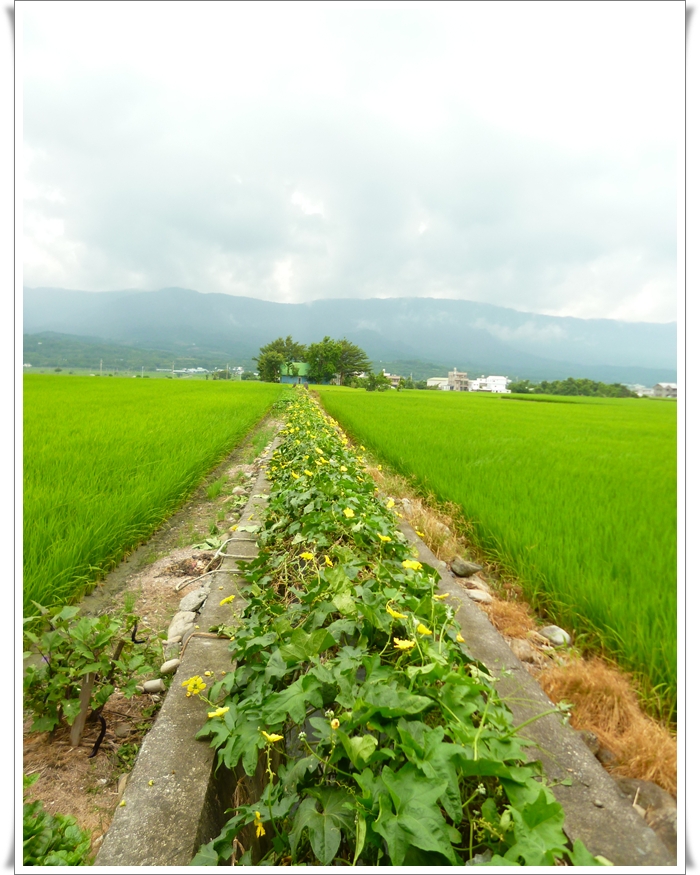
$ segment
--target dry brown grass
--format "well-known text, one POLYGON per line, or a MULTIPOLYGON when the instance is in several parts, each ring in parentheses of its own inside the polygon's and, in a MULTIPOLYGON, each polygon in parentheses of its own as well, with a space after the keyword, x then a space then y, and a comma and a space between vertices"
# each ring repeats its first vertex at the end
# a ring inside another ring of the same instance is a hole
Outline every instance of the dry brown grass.
POLYGON ((617 761, 612 769, 613 773, 632 778, 653 781, 675 797, 677 782, 677 742, 667 730, 641 711, 632 683, 620 669, 598 658, 573 660, 567 666, 552 666, 542 672, 538 679, 544 690, 554 702, 565 700, 573 704, 572 725, 579 729, 587 729, 595 733, 602 745, 613 753, 617 761))
MULTIPOLYGON (((591 730, 616 759, 610 771, 621 776, 653 781, 675 797, 677 781, 677 746, 675 737, 663 726, 643 712, 632 682, 618 667, 599 658, 585 659, 574 656, 562 664, 551 664, 535 676, 554 703, 564 700, 573 703, 572 724, 575 728, 591 730)), ((508 638, 530 639, 537 626, 535 613, 523 598, 518 582, 498 573, 498 569, 464 533, 470 530, 458 507, 441 505, 416 495, 407 480, 399 475, 371 466, 367 469, 384 495, 411 499, 411 510, 405 517, 437 557, 448 563, 458 555, 478 561, 486 567, 491 584, 503 598, 494 597, 492 604, 482 607, 500 633, 508 638)))
POLYGON ((508 601, 497 599, 492 604, 487 606, 486 610, 493 624, 502 635, 512 638, 528 638, 528 632, 535 631, 537 627, 531 611, 528 606, 520 602, 508 601))

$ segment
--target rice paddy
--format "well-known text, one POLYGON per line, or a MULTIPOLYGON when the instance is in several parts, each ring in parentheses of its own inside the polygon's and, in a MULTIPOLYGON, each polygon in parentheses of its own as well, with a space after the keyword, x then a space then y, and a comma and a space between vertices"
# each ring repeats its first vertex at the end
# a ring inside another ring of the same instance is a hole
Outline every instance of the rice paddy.
POLYGON ((24 379, 24 508, 23 531, 25 613, 35 613, 32 600, 48 606, 65 603, 79 597, 92 583, 155 530, 184 501, 210 469, 225 457, 264 415, 283 390, 276 384, 211 381, 130 380, 80 377, 62 380, 50 375, 27 375, 24 379))
POLYGON ((517 397, 435 392, 371 393, 325 386, 318 390, 326 410, 357 440, 387 464, 442 500, 459 504, 481 547, 521 581, 527 595, 554 620, 578 633, 578 642, 596 644, 639 677, 648 695, 654 694, 675 714, 676 678, 676 404, 642 399, 566 399, 566 403, 516 403, 517 397))

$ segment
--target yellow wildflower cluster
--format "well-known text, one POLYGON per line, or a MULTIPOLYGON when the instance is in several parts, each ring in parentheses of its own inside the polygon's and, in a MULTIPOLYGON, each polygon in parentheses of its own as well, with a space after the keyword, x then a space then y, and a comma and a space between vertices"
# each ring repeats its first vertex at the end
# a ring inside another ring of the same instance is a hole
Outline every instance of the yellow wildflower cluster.
POLYGON ((412 560, 405 560, 402 562, 402 566, 407 569, 415 570, 419 570, 422 568, 422 564, 418 561, 412 560))
POLYGON ((193 695, 197 695, 205 690, 207 685, 206 684, 201 676, 193 676, 182 683, 182 686, 187 688, 186 696, 189 697, 193 695))
POLYGON ((305 560, 310 561, 314 559, 314 555, 310 552, 302 552, 299 557, 305 560))
POLYGON ((226 714, 229 710, 229 705, 224 707, 220 707, 216 709, 216 710, 212 712, 208 712, 208 719, 220 717, 226 714))
POLYGON ((260 729, 261 733, 268 743, 274 743, 283 740, 283 736, 275 733, 269 734, 265 730, 261 730, 260 729))
POLYGON ((255 811, 255 819, 254 824, 256 828, 256 837, 260 838, 266 834, 262 821, 261 817, 261 813, 259 811, 255 811))
POLYGON ((415 640, 409 640, 394 638, 394 644, 395 648, 401 651, 406 652, 411 650, 416 644, 415 640))
POLYGON ((401 613, 391 608, 391 607, 388 603, 386 606, 386 611, 395 619, 408 619, 407 615, 401 613))
POLYGON ((220 606, 231 603, 235 600, 235 595, 231 595, 227 597, 226 597, 220 601, 220 606))
POLYGON ((354 511, 350 508, 346 508, 343 510, 343 514, 349 519, 355 516, 354 511))

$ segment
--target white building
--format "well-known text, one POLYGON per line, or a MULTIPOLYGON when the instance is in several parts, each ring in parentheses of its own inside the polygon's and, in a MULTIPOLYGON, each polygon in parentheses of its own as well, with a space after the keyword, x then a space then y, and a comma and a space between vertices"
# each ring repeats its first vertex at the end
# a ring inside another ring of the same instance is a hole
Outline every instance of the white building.
POLYGON ((655 385, 652 390, 653 397, 670 397, 677 398, 677 383, 670 383, 662 382, 655 385))
POLYGON ((436 387, 439 389, 448 389, 448 378, 444 377, 433 377, 426 380, 428 388, 432 387, 436 387))
POLYGON ((499 376, 491 375, 487 377, 482 375, 480 378, 468 381, 468 391, 484 392, 509 394, 510 390, 507 388, 508 378, 504 376, 499 376))

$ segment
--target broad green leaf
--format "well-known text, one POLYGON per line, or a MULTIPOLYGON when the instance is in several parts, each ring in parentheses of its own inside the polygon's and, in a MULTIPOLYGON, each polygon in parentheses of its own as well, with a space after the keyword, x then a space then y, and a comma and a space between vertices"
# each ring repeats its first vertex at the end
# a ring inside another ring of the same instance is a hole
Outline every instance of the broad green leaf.
POLYGON ((216 851, 213 848, 213 842, 208 843, 210 844, 203 845, 189 864, 191 866, 218 866, 220 858, 216 851))
POLYGON ((357 614, 358 609, 353 596, 349 590, 346 590, 333 597, 332 602, 339 612, 345 616, 353 616, 357 614))
POLYGON ((308 830, 310 843, 314 853, 321 864, 326 866, 331 864, 340 845, 342 826, 347 834, 354 826, 354 818, 347 806, 352 803, 352 796, 344 791, 332 789, 319 790, 319 798, 322 808, 321 813, 317 809, 317 800, 312 797, 306 797, 299 806, 290 838, 290 843, 293 856, 296 856, 296 849, 304 829, 308 830))
POLYGON ((319 709, 323 704, 319 691, 320 683, 316 678, 310 675, 304 675, 292 684, 285 690, 268 696, 262 712, 263 719, 266 725, 274 725, 280 723, 289 714, 293 721, 299 724, 303 722, 306 716, 307 703, 319 709))
POLYGON ((364 767, 378 745, 378 740, 371 734, 349 737, 341 730, 337 730, 336 734, 339 737, 347 755, 356 769, 360 769, 364 767))
POLYGON ((299 662, 309 661, 320 653, 336 644, 335 640, 326 629, 318 629, 310 634, 299 628, 293 632, 289 642, 280 647, 280 655, 288 662, 295 661, 299 662))
POLYGON ((433 700, 427 697, 417 695, 391 687, 369 686, 366 683, 361 692, 361 701, 366 705, 371 706, 374 712, 386 717, 393 717, 416 714, 434 705, 433 700))

